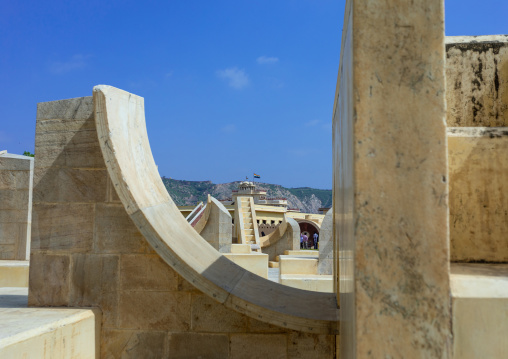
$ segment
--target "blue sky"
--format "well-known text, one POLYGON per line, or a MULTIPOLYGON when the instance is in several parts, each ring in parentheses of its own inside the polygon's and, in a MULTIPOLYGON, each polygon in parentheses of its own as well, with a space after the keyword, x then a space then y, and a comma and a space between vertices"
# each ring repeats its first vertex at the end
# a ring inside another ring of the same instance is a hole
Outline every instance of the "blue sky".
MULTIPOLYGON (((93 86, 99 84, 112 85, 144 97, 148 131, 153 152, 161 174, 175 179, 208 180, 218 183, 240 180, 257 172, 262 181, 292 187, 308 186, 331 189, 332 177, 331 138, 331 118, 339 58, 344 0, 175 1, 21 1, 1 0, 0 7, 0 148, 16 154, 34 150, 36 103, 91 95, 93 86)), ((446 5, 446 35, 508 34, 508 0, 471 1, 447 0, 446 5)))

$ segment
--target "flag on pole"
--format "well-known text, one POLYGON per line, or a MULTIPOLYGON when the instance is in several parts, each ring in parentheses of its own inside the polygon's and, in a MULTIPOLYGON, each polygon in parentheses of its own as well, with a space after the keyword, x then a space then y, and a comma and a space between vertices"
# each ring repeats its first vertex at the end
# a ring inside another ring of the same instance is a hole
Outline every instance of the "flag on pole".
POLYGON ((259 179, 260 177, 260 175, 254 173, 254 176, 252 177, 257 178, 259 179))

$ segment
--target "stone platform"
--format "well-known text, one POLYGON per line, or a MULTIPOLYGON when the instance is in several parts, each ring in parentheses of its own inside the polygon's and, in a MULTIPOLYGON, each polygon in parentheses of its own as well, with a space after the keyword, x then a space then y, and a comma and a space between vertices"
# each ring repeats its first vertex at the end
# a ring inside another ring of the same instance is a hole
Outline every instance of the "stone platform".
POLYGON ((93 309, 59 308, 27 308, 28 294, 28 288, 10 287, 2 287, 0 291, 0 342, 0 358, 7 358, 91 358, 99 358, 98 336, 100 332, 100 311, 93 309))

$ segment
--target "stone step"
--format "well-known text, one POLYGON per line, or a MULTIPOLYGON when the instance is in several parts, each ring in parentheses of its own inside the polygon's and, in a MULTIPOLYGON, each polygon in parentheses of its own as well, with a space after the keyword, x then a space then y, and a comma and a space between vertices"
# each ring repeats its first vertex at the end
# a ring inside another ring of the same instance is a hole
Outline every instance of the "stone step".
POLYGON ((285 250, 284 253, 284 255, 298 256, 307 256, 319 258, 319 251, 315 250, 285 250))
POLYGON ((231 247, 231 253, 250 253, 251 251, 251 245, 249 244, 232 244, 231 247))
POLYGON ((318 275, 318 259, 314 258, 296 257, 284 255, 279 255, 279 266, 281 275, 290 274, 305 274, 318 275))
POLYGON ((269 261, 269 268, 279 268, 279 262, 275 261, 269 261))
POLYGON ((334 292, 333 279, 333 275, 325 275, 303 274, 286 274, 280 276, 279 282, 284 285, 299 289, 312 291, 332 293, 334 292))
POLYGON ((28 287, 29 265, 29 261, 5 260, 0 260, 0 287, 28 287))
POLYGON ((224 256, 232 261, 238 265, 248 270, 253 273, 258 275, 264 278, 268 278, 268 254, 258 253, 254 252, 249 254, 243 253, 225 253, 224 256))

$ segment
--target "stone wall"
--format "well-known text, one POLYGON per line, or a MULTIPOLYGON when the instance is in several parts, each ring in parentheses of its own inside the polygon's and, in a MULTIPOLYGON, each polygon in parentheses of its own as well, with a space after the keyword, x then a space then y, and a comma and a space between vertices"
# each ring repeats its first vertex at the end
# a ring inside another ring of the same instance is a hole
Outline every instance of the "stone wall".
POLYGON ((155 253, 133 224, 111 185, 100 150, 95 127, 93 102, 91 96, 38 104, 36 132, 36 152, 29 304, 35 306, 99 307, 102 311, 101 353, 103 358, 117 357, 132 358, 195 357, 218 358, 335 358, 337 338, 333 335, 315 335, 292 331, 269 325, 228 309, 196 289, 173 270, 155 253))
POLYGON ((508 35, 495 35, 493 36, 482 36, 446 37, 446 75, 447 125, 451 127, 474 127, 478 126, 493 127, 508 126, 508 35))
POLYGON ((30 252, 30 235, 32 212, 32 189, 34 162, 32 157, 3 153, 0 156, 0 260, 27 260, 30 252))
POLYGON ((508 241, 505 234, 508 229, 508 202, 505 197, 508 180, 508 165, 506 153, 508 149, 508 92, 508 36, 504 35, 491 36, 447 37, 446 41, 447 57, 446 69, 447 83, 447 106, 449 170, 450 190, 450 234, 451 260, 455 262, 508 262, 508 241))

